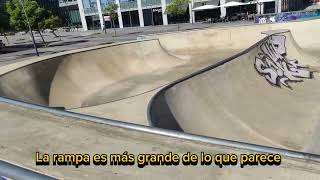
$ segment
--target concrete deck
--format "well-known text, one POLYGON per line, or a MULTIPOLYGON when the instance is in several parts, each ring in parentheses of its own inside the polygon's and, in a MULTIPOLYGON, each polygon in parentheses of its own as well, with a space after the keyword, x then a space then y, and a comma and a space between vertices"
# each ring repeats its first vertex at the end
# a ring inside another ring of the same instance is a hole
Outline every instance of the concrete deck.
POLYGON ((123 128, 83 121, 84 120, 63 116, 59 116, 45 112, 38 111, 1 103, 0 106, 1 127, 0 136, 0 159, 58 178, 65 179, 125 179, 129 178, 134 179, 183 179, 187 178, 202 179, 234 179, 290 179, 294 178, 317 179, 320 177, 320 166, 319 162, 301 160, 282 156, 282 161, 280 166, 269 166, 247 167, 242 169, 238 167, 229 167, 219 168, 214 165, 206 167, 198 167, 179 166, 165 167, 149 166, 142 169, 138 168, 137 165, 131 166, 81 166, 78 168, 71 166, 66 167, 60 166, 35 166, 35 152, 46 153, 50 154, 57 153, 87 153, 91 155, 95 153, 122 153, 125 151, 136 154, 143 153, 163 153, 174 152, 181 155, 187 152, 200 154, 201 151, 214 154, 221 153, 233 153, 239 155, 243 153, 254 153, 254 151, 244 150, 224 146, 193 141, 130 130, 123 128))

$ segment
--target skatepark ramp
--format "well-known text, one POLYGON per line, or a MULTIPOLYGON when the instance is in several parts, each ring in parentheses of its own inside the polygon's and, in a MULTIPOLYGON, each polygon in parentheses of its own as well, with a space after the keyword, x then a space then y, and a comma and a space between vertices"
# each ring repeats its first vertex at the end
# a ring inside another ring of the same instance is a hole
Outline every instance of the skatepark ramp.
POLYGON ((130 42, 113 45, 86 51, 82 51, 46 59, 26 65, 5 74, 0 77, 0 96, 31 103, 41 105, 53 107, 75 108, 82 107, 84 102, 86 106, 96 105, 96 101, 103 99, 107 101, 111 99, 104 99, 100 93, 112 92, 124 90, 118 88, 114 88, 115 84, 130 78, 132 79, 137 76, 153 72, 161 69, 179 65, 185 61, 171 56, 164 51, 161 47, 158 40, 146 40, 144 41, 130 42))
POLYGON ((319 42, 313 42, 313 35, 318 32, 314 25, 320 24, 318 19, 313 21, 299 22, 284 24, 245 26, 217 28, 153 35, 148 36, 151 39, 102 46, 62 53, 62 55, 53 55, 50 57, 43 57, 36 61, 31 61, 31 63, 22 65, 20 67, 4 73, 1 72, 0 83, 0 96, 8 98, 45 106, 56 107, 62 107, 68 109, 80 108, 94 106, 123 99, 155 89, 165 85, 174 80, 197 70, 201 65, 192 66, 195 64, 202 64, 203 67, 216 63, 246 49, 264 37, 265 36, 258 32, 282 28, 292 29, 293 34, 297 40, 298 44, 317 53, 316 49, 320 46, 319 42), (190 65, 184 73, 177 74, 177 68, 185 65, 190 65), (304 33, 308 30, 308 34, 304 33))
POLYGON ((318 154, 320 145, 319 141, 320 113, 320 96, 318 92, 320 85, 318 70, 320 59, 305 53, 297 44, 289 31, 273 32, 248 49, 234 56, 212 65, 172 83, 157 93, 149 105, 149 121, 153 126, 162 128, 179 130, 189 133, 250 143, 294 150, 318 154))
POLYGON ((295 40, 303 49, 307 49, 308 51, 312 51, 320 57, 318 50, 320 47, 320 43, 315 37, 319 37, 320 20, 313 20, 286 23, 264 24, 260 24, 245 26, 233 26, 210 28, 199 30, 192 30, 174 33, 164 33, 145 36, 152 38, 159 38, 162 47, 172 54, 173 54, 182 58, 189 58, 193 56, 203 56, 204 54, 212 58, 223 52, 229 52, 234 50, 238 52, 246 49, 265 37, 261 32, 283 29, 289 29, 291 32, 295 40))
POLYGON ((0 115, 1 119, 0 142, 0 175, 12 179, 33 179, 44 175, 61 179, 123 178, 146 179, 214 179, 320 179, 319 130, 320 125, 319 88, 319 46, 320 20, 312 21, 225 28, 216 28, 157 35, 153 35, 154 39, 99 46, 34 58, 0 67, 0 115), (87 153, 91 155, 102 152, 108 154, 121 153, 125 151, 136 154, 147 153, 165 154, 172 151, 181 155, 187 152, 218 154, 277 154, 281 154, 281 166, 245 167, 232 166, 221 168, 210 166, 172 166, 168 168, 152 166, 142 169, 137 166, 102 166, 78 168, 68 168, 53 166, 36 166, 34 157, 36 151, 52 153, 66 152, 74 154, 87 153), (132 98, 126 97, 144 92, 149 92, 132 98), (287 30, 271 31, 276 29, 290 29, 291 33, 287 30), (268 31, 267 35, 259 33, 263 31, 268 31), (112 115, 126 115, 119 118, 112 115), (113 101, 123 97, 127 99, 113 101))

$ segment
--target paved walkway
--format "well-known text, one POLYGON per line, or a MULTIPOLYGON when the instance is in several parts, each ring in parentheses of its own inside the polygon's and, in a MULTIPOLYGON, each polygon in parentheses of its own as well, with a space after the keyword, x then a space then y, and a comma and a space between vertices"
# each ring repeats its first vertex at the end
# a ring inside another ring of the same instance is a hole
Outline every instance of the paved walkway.
MULTIPOLYGON (((156 33, 177 31, 177 24, 172 24, 174 25, 162 26, 133 27, 132 28, 116 29, 117 36, 114 36, 114 29, 108 29, 106 34, 103 32, 98 30, 73 32, 60 32, 61 39, 53 36, 52 34, 45 33, 44 37, 48 44, 48 47, 44 47, 43 45, 39 45, 39 51, 40 55, 46 55, 80 48, 89 47, 116 42, 126 41, 131 40, 135 40, 140 35, 152 34, 156 33)), ((30 36, 27 34, 17 34, 14 36, 9 36, 9 41, 12 45, 19 46, 24 48, 24 50, 5 54, 0 54, 0 66, 1 66, 27 59, 34 56, 35 54, 31 40, 30 36)), ((193 24, 187 23, 180 25, 180 30, 200 29, 210 27, 219 27, 226 26, 243 25, 252 24, 252 22, 244 21, 238 21, 236 22, 207 24, 209 23, 197 23, 193 24)), ((36 41, 41 42, 40 34, 35 34, 36 41)), ((1 36, 0 38, 3 42, 7 42, 4 37, 1 36)))

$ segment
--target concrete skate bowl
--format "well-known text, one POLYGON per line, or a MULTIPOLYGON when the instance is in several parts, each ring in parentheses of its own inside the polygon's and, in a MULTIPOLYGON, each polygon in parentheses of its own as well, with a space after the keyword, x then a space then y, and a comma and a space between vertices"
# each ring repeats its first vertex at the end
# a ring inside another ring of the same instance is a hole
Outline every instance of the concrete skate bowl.
MULTIPOLYGON (((260 33, 256 33, 249 39, 245 41, 240 41, 241 37, 250 35, 249 27, 242 27, 241 29, 234 27, 216 30, 208 29, 167 34, 151 37, 147 40, 136 41, 91 48, 68 52, 32 60, 2 73, 0 80, 0 96, 34 104, 59 108, 63 108, 68 110, 96 106, 117 101, 155 90, 175 80, 191 73, 202 67, 205 67, 211 64, 231 56, 247 48, 263 37, 260 33), (211 53, 215 53, 213 57, 211 53)), ((251 31, 260 31, 254 25, 251 31)), ((146 114, 146 110, 142 113, 146 114)))
POLYGON ((155 95, 149 105, 149 122, 156 127, 178 130, 194 134, 268 146, 311 153, 319 154, 320 122, 320 96, 318 92, 320 87, 319 72, 320 59, 305 53, 297 44, 288 30, 267 36, 253 46, 239 54, 217 63, 176 81, 164 88, 155 95))
MULTIPOLYGON (((264 37, 260 32, 280 28, 291 28, 294 35, 304 48, 315 49, 319 44, 312 42, 313 36, 317 31, 314 25, 320 24, 318 20, 292 23, 283 24, 247 26, 197 30, 173 33, 150 35, 148 40, 121 43, 112 45, 106 45, 61 53, 33 59, 21 63, 13 64, 8 68, 0 68, 0 96, 29 103, 51 107, 64 108, 68 110, 79 108, 76 112, 89 114, 95 116, 100 116, 100 113, 85 112, 84 108, 97 107, 96 111, 105 111, 104 107, 99 109, 99 105, 116 102, 149 92, 155 93, 164 86, 201 68, 209 66, 234 55, 248 48, 264 37), (304 31, 310 32, 301 38, 304 31)), ((128 113, 128 118, 110 117, 114 119, 120 119, 124 121, 142 124, 147 124, 147 105, 152 95, 142 100, 145 107, 139 109, 140 114, 134 118, 143 120, 134 122, 132 115, 118 107, 117 111, 123 114, 128 113)), ((135 109, 133 104, 126 109, 135 109)), ((114 106, 107 110, 114 111, 114 106)), ((127 102, 117 104, 123 105, 127 102)), ((107 118, 111 116, 102 116, 107 118)))
POLYGON ((141 41, 124 43, 98 48, 94 48, 70 53, 42 59, 17 68, 4 74, 0 78, 0 96, 35 104, 53 107, 76 108, 86 106, 90 106, 109 101, 128 95, 128 96, 143 91, 135 86, 141 76, 146 75, 149 79, 144 78, 143 82, 149 85, 148 88, 152 88, 164 84, 161 80, 161 69, 176 66, 184 63, 185 61, 176 58, 166 53, 161 47, 158 40, 141 41), (118 86, 119 82, 126 85, 122 87, 118 86), (129 92, 125 95, 121 94, 122 91, 129 92))

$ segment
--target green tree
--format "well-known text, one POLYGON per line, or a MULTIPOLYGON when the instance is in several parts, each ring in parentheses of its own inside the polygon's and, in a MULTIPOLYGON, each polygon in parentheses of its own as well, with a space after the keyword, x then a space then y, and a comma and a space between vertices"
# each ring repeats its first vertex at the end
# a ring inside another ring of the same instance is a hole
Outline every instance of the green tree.
POLYGON ((119 7, 118 5, 114 3, 110 3, 104 10, 104 13, 109 16, 111 17, 111 25, 114 30, 115 35, 116 37, 116 32, 114 20, 118 18, 117 10, 119 7))
POLYGON ((46 43, 41 32, 45 27, 45 21, 49 16, 50 18, 50 12, 47 11, 39 6, 37 2, 32 0, 8 0, 6 4, 8 14, 10 15, 10 25, 17 29, 15 30, 28 32, 29 31, 28 26, 21 2, 22 3, 23 3, 24 8, 28 17, 29 22, 32 29, 37 31, 41 37, 44 44, 46 45, 46 43))
MULTIPOLYGON (((175 18, 180 19, 180 17, 186 13, 188 6, 188 5, 190 2, 190 0, 174 0, 169 4, 167 5, 166 9, 166 13, 171 15, 172 16, 177 17, 175 18)), ((178 23, 178 32, 179 30, 179 21, 178 23)))
POLYGON ((49 29, 52 30, 52 34, 56 37, 60 37, 55 33, 56 28, 60 26, 61 25, 61 21, 57 16, 51 15, 49 18, 45 19, 44 23, 44 27, 45 29, 49 29))

